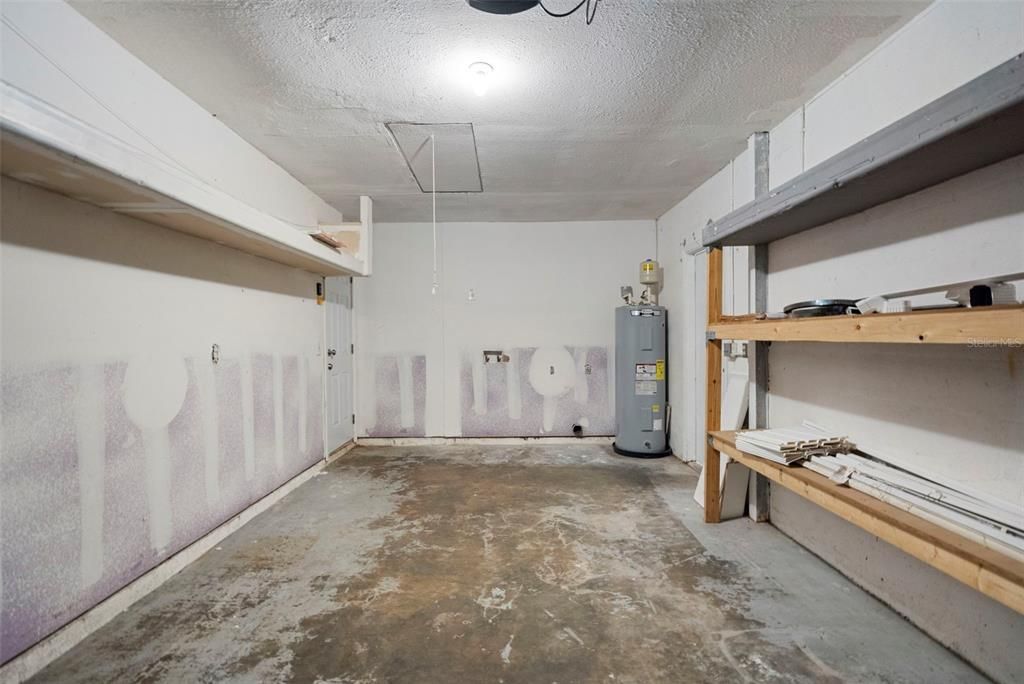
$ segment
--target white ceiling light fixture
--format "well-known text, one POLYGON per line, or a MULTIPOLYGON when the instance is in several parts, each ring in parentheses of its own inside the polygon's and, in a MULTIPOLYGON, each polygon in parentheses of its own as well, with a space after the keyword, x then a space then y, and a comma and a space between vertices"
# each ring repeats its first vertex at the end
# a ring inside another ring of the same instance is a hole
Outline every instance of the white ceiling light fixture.
POLYGON ((475 93, 479 96, 484 96, 488 92, 490 77, 494 70, 493 66, 486 62, 478 61, 469 65, 469 70, 472 86, 475 93))

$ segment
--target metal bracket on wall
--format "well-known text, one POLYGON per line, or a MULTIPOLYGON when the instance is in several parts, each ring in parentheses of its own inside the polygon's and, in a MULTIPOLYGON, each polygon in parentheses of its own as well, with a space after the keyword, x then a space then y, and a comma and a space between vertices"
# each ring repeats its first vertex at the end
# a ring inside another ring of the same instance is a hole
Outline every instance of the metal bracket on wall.
POLYGON ((511 358, 501 350, 484 350, 483 352, 484 362, 487 363, 492 361, 498 363, 507 363, 511 358))
MULTIPOLYGON (((694 231, 690 234, 682 239, 682 246, 686 253, 692 256, 696 255, 703 251, 705 247, 703 236, 703 231, 694 231)), ((709 219, 706 226, 712 225, 713 221, 709 219)))

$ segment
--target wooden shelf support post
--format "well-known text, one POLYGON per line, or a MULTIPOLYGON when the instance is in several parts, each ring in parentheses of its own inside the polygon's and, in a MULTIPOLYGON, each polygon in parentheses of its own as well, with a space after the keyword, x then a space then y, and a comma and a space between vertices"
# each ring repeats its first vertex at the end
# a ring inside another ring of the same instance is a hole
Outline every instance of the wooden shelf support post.
MULTIPOLYGON (((721 514, 720 487, 720 453, 710 441, 710 433, 721 429, 721 394, 722 348, 721 339, 706 337, 706 440, 704 467, 705 504, 704 519, 706 523, 719 523, 721 514)), ((721 320, 723 296, 723 252, 721 247, 714 247, 708 251, 708 330, 721 320)))

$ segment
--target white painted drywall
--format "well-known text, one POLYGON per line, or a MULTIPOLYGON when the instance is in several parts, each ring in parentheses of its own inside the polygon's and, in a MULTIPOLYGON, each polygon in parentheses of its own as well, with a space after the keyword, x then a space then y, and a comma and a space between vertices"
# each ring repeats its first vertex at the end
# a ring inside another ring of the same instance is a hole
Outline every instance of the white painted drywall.
MULTIPOLYGON (((883 446, 913 468, 960 481, 1024 506, 1024 350, 1018 347, 991 348, 776 344, 770 351, 770 425, 783 425, 807 418, 838 428, 870 444, 883 446)), ((773 243, 770 248, 769 309, 816 296, 857 297, 1024 270, 1024 158, 1019 157, 841 221, 773 243)), ((1024 50, 1024 2, 941 2, 931 7, 770 132, 770 179, 773 187, 1024 50)), ((1024 658, 1014 645, 1024 639, 1024 618, 779 488, 772 488, 773 523, 843 571, 998 681, 1015 681, 1024 676, 1024 658)), ((669 280, 685 288, 673 300, 699 304, 706 298, 704 256, 686 257, 680 242, 739 204, 736 187, 724 181, 742 176, 726 167, 659 220, 659 255, 669 280)), ((703 312, 696 319, 683 318, 683 356, 693 359, 694 378, 685 375, 683 402, 703 411, 703 312)), ((703 413, 688 411, 678 453, 698 461, 703 457, 703 413)), ((679 316, 670 318, 670 338, 678 339, 679 316)), ((736 299, 725 280, 725 310, 736 299)))
POLYGON ((942 0, 929 7, 805 105, 804 168, 809 168, 1021 52, 1024 44, 1024 3, 1019 0, 942 0))
POLYGON ((342 215, 249 143, 143 63, 64 2, 14 1, 2 3, 0 78, 9 83, 140 150, 175 165, 201 180, 264 212, 304 229, 342 222, 342 215))
MULTIPOLYGON (((356 280, 357 427, 360 435, 372 434, 378 419, 382 388, 373 369, 376 358, 413 358, 413 367, 400 372, 423 375, 413 381, 426 383, 422 398, 406 395, 406 401, 416 401, 417 413, 425 403, 426 418, 415 415, 416 430, 397 435, 462 436, 470 431, 462 424, 467 398, 467 359, 482 357, 482 350, 524 350, 518 363, 527 363, 534 348, 596 348, 599 355, 614 345, 614 308, 619 305, 619 285, 631 284, 639 294, 639 264, 655 252, 654 221, 546 223, 439 223, 440 288, 432 295, 432 236, 430 223, 376 225, 374 278, 356 280)), ((536 409, 525 381, 518 394, 524 417, 536 409)), ((566 412, 550 434, 566 434, 574 416, 566 412)), ((581 396, 569 391, 575 401, 607 408, 598 396, 581 396)), ((516 423, 501 419, 489 429, 515 431, 516 423)), ((601 358, 592 359, 594 388, 603 369, 601 358)), ((504 396, 494 399, 502 404, 516 401, 504 396)), ((395 402, 392 411, 401 411, 401 402, 395 402)))
POLYGON ((325 456, 322 419, 323 309, 315 303, 316 276, 70 199, 3 176, 0 257, 3 449, 0 458, 0 520, 2 524, 2 657, 4 661, 73 618, 325 456), (219 345, 219 363, 211 361, 213 344, 219 345))
MULTIPOLYGON (((699 237, 707 222, 728 213, 735 207, 735 180, 742 177, 750 187, 741 196, 753 197, 753 155, 746 152, 704 183, 657 222, 659 261, 663 267, 665 280, 662 302, 669 310, 669 363, 682 371, 671 374, 669 380, 669 394, 676 409, 673 417, 677 428, 671 438, 674 453, 685 460, 702 462, 705 444, 703 429, 705 398, 705 357, 704 332, 707 315, 706 287, 707 271, 706 255, 689 256, 686 247, 699 237), (750 165, 750 172, 735 170, 738 165, 750 165)), ((744 287, 727 287, 723 303, 724 313, 746 313, 750 296, 743 297, 747 275, 743 270, 748 258, 747 248, 727 248, 723 257, 723 276, 730 284, 738 278, 744 287)), ((723 376, 730 368, 737 370, 741 361, 724 363, 723 376)))

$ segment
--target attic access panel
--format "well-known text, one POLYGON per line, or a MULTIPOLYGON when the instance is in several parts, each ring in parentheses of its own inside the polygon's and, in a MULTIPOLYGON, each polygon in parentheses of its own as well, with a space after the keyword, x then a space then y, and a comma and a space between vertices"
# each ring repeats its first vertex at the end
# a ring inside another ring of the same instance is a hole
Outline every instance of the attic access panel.
POLYGON ((433 192, 432 173, 431 134, 436 148, 436 176, 438 193, 481 193, 483 188, 473 125, 469 123, 416 123, 398 122, 386 124, 421 192, 428 193, 433 192))

